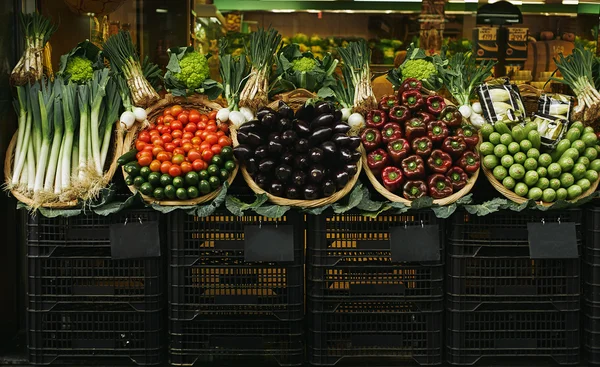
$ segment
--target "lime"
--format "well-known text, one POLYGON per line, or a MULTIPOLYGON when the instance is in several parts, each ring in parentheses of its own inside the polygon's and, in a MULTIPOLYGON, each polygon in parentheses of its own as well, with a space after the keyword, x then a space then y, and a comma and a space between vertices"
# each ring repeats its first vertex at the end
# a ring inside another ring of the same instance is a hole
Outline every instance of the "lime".
POLYGON ((535 185, 539 179, 539 177, 536 171, 529 171, 525 174, 524 179, 524 183, 528 186, 530 187, 535 185))
POLYGON ((513 139, 511 134, 505 133, 503 135, 502 133, 500 140, 501 144, 508 146, 509 144, 513 142, 513 139))
POLYGON ((589 159, 590 161, 590 162, 596 159, 598 155, 598 154, 597 150, 593 147, 589 147, 584 151, 583 156, 589 159))
POLYGON ((493 173, 494 177, 499 181, 502 181, 506 176, 507 178, 508 173, 506 168, 502 166, 498 166, 494 168, 493 173))
POLYGON ((498 132, 494 132, 490 134, 488 140, 494 145, 496 145, 500 143, 501 136, 498 132))
POLYGON ((176 197, 176 188, 172 185, 167 185, 164 189, 164 193, 167 198, 170 199, 175 199, 176 197))
POLYGON ((185 188, 181 187, 176 189, 176 197, 181 200, 185 200, 188 199, 187 192, 187 191, 185 188))
POLYGON ((501 158, 504 156, 508 154, 508 148, 504 145, 503 144, 499 144, 494 147, 494 155, 499 158, 501 158))
POLYGON ((494 132, 494 126, 488 123, 486 123, 482 125, 480 131, 484 140, 489 140, 489 136, 494 132))
POLYGON ((599 177, 599 173, 593 170, 588 170, 585 175, 584 177, 590 181, 592 183, 597 181, 599 177))
POLYGON ((224 165, 225 169, 229 172, 233 172, 235 170, 236 166, 235 162, 232 160, 227 160, 224 165))
POLYGON ((199 192, 198 188, 194 186, 189 186, 187 190, 187 194, 189 198, 195 198, 199 196, 199 192))
POLYGON ((508 176, 503 179, 502 182, 503 186, 509 190, 513 190, 516 184, 516 182, 512 177, 508 176))
POLYGON ((540 188, 534 187, 529 190, 527 197, 532 200, 539 200, 542 198, 543 192, 540 188))
POLYGON ((582 195, 583 191, 581 187, 577 185, 571 185, 567 190, 567 198, 571 200, 577 198, 577 197, 582 195))
POLYGON ((582 191, 586 191, 591 187, 591 183, 588 179, 584 178, 582 178, 575 183, 575 185, 581 187, 582 191))
POLYGON ((148 182, 144 182, 140 187, 140 192, 145 195, 151 195, 153 190, 153 186, 148 182))
POLYGON ((507 169, 514 164, 514 159, 512 156, 508 155, 504 156, 503 156, 500 161, 501 161, 501 165, 505 168, 507 168, 507 169))
POLYGON ((567 190, 564 188, 558 188, 560 189, 556 190, 556 200, 564 200, 567 198, 568 194, 567 190))
POLYGON ((492 143, 488 142, 485 142, 481 144, 479 148, 481 155, 484 156, 490 155, 494 153, 494 146, 492 143))
POLYGON ((548 167, 552 162, 552 158, 549 154, 545 153, 544 153, 540 155, 538 159, 538 164, 543 167, 548 167))
POLYGON ((492 155, 488 155, 484 157, 483 162, 484 167, 490 170, 491 170, 497 166, 498 164, 498 159, 496 156, 492 155))
POLYGON ((536 171, 538 173, 539 177, 546 177, 547 175, 547 169, 544 167, 538 167, 536 171))
POLYGON ((520 147, 519 143, 513 142, 508 145, 508 149, 509 153, 513 155, 519 152, 520 151, 520 147))
POLYGON ((175 188, 183 188, 185 183, 183 178, 179 176, 174 178, 173 179, 172 183, 175 188))
POLYGON ((515 163, 522 164, 526 161, 527 158, 525 153, 521 152, 519 152, 514 155, 514 157, 515 163))
POLYGON ((536 170, 537 168, 537 160, 533 158, 527 158, 524 164, 525 169, 529 171, 536 170))
POLYGON ((160 173, 156 172, 151 172, 148 176, 148 182, 154 186, 159 186, 161 183, 161 177, 160 173))
POLYGON ((199 183, 198 187, 201 194, 207 194, 211 192, 212 190, 208 181, 209 180, 201 180, 199 183))
POLYGON ((553 163, 549 165, 547 169, 548 171, 548 177, 553 178, 558 178, 562 172, 562 170, 561 166, 557 163, 553 163))
POLYGON ((549 187, 554 190, 558 190, 561 186, 561 183, 559 179, 557 178, 552 178, 554 179, 550 179, 549 183, 549 187))
POLYGON ((509 174, 513 179, 517 180, 521 180, 525 175, 525 168, 520 164, 515 164, 511 166, 509 170, 509 174))
POLYGON ((542 200, 545 202, 554 202, 556 198, 556 191, 550 188, 546 188, 548 189, 543 190, 542 200))
POLYGON ((561 185, 563 188, 567 188, 573 185, 575 181, 573 175, 569 173, 562 173, 560 177, 561 185))
POLYGON ((146 182, 145 180, 142 176, 138 176, 134 178, 133 183, 134 186, 139 189, 140 188, 142 184, 146 182))
POLYGON ((533 148, 531 141, 527 140, 522 140, 520 143, 521 151, 525 153, 527 153, 529 150, 533 148))
POLYGON ((170 175, 166 174, 162 174, 164 175, 160 176, 160 185, 163 187, 165 187, 172 184, 173 180, 173 179, 170 175))
POLYGON ((598 172, 600 172, 600 159, 594 159, 590 164, 589 169, 594 170, 598 172))
POLYGON ((546 178, 545 177, 541 177, 538 181, 535 186, 543 190, 547 189, 549 186, 549 180, 546 178))
POLYGON ((565 172, 571 171, 572 168, 573 170, 574 164, 575 164, 573 159, 569 157, 563 157, 558 162, 561 167, 562 171, 565 172))
POLYGON ((587 147, 585 143, 581 140, 577 140, 572 143, 571 148, 575 148, 579 153, 579 154, 583 154, 585 150, 587 147))
POLYGON ((590 164, 590 160, 586 157, 584 156, 582 156, 577 159, 576 164, 583 164, 586 168, 586 169, 588 168, 590 164))
POLYGON ((207 170, 203 170, 199 172, 199 179, 202 180, 209 180, 207 179, 211 176, 210 175, 207 170))
POLYGON ((538 160, 540 156, 540 154, 539 150, 535 148, 530 148, 526 153, 526 154, 528 158, 532 158, 538 160))
POLYGON ((590 133, 586 133, 581 137, 581 141, 588 147, 592 147, 596 145, 598 141, 598 138, 596 134, 592 132, 588 132, 590 133))
POLYGON ((221 182, 224 182, 228 180, 229 176, 229 171, 227 169, 223 168, 220 170, 220 174, 219 177, 221 180, 221 182))
POLYGON ((159 200, 164 199, 165 197, 165 195, 164 188, 160 187, 157 187, 153 192, 153 197, 159 200))
POLYGON ((584 135, 588 133, 594 133, 594 129, 592 127, 588 126, 584 128, 583 133, 584 135))
MULTIPOLYGON (((198 185, 199 181, 199 176, 197 172, 191 171, 185 175, 185 181, 186 185, 190 186, 194 186, 198 185)), ((192 197, 191 194, 190 197, 192 197)))
POLYGON ((584 177, 587 170, 586 166, 582 164, 578 163, 577 165, 576 163, 571 171, 571 173, 576 181, 584 177))
POLYGON ((211 177, 210 177, 208 181, 211 188, 211 190, 216 190, 221 184, 220 179, 217 177, 213 176, 211 177))
POLYGON ((149 167, 145 166, 140 169, 140 175, 145 178, 147 178, 152 171, 151 171, 149 167))
POLYGON ((529 189, 526 184, 520 182, 516 184, 514 192, 519 196, 524 197, 526 196, 529 190, 529 189))

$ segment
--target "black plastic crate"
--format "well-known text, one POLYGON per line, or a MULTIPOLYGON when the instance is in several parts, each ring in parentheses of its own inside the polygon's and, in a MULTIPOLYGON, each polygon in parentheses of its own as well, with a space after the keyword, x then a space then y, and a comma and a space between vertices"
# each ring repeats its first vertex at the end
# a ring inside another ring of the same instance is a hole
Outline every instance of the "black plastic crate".
POLYGON ((443 280, 444 246, 443 221, 437 219, 432 212, 423 211, 398 215, 381 215, 376 218, 370 218, 357 214, 326 214, 310 217, 307 245, 308 263, 307 271, 309 282, 308 295, 315 297, 329 298, 336 300, 341 298, 379 300, 396 298, 398 300, 428 300, 433 297, 443 297, 443 280), (421 225, 438 225, 439 235, 439 245, 428 251, 436 253, 425 261, 393 262, 390 233, 396 227, 421 225))
POLYGON ((448 236, 447 277, 447 307, 452 310, 474 311, 486 306, 501 303, 509 305, 535 303, 547 303, 557 310, 574 311, 580 309, 581 281, 581 264, 579 259, 531 259, 528 239, 527 224, 531 222, 559 222, 576 222, 577 243, 582 244, 581 210, 569 210, 562 212, 501 212, 482 217, 471 215, 465 212, 459 212, 452 217, 448 236))
POLYGON ((311 299, 309 305, 311 311, 308 329, 308 356, 310 364, 319 366, 348 365, 352 366, 359 365, 379 366, 415 364, 424 365, 440 365, 442 361, 442 337, 443 313, 441 300, 425 306, 419 302, 370 302, 348 301, 340 304, 334 309, 317 310, 320 304, 318 299, 311 299), (435 311, 423 311, 422 307, 429 310, 435 309, 435 311))
POLYGON ((66 218, 48 218, 41 216, 29 217, 27 225, 28 269, 28 306, 30 310, 47 311, 58 305, 75 303, 79 305, 99 303, 125 304, 141 311, 152 311, 163 309, 165 300, 163 259, 159 257, 138 259, 112 259, 109 227, 111 223, 120 223, 136 221, 159 221, 160 217, 158 213, 150 210, 126 211, 107 217, 92 214, 66 218))
POLYGON ((447 362, 453 365, 487 365, 491 364, 507 366, 516 364, 525 365, 529 363, 535 365, 546 364, 551 361, 561 365, 578 365, 580 360, 580 313, 576 311, 563 312, 552 309, 537 308, 533 305, 527 310, 522 308, 514 310, 491 309, 474 312, 447 311, 446 316, 447 333, 446 338, 446 356, 447 362))
POLYGON ((88 365, 96 363, 111 363, 118 364, 157 365, 161 363, 164 351, 163 311, 139 312, 126 305, 96 304, 94 306, 70 304, 57 307, 50 311, 27 311, 28 345, 29 360, 33 364, 43 365, 54 364, 58 365, 71 364, 88 365))
POLYGON ((583 336, 583 344, 585 347, 587 356, 587 360, 589 364, 597 365, 600 364, 600 303, 593 302, 586 300, 583 303, 584 318, 583 323, 583 327, 584 331, 583 336))

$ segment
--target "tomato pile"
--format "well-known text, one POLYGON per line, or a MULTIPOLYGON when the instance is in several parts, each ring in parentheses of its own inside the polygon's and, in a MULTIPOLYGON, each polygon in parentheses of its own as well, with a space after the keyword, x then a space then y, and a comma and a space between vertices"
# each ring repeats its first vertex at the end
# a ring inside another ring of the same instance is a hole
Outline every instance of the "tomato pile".
POLYGON ((227 124, 216 124, 216 111, 204 115, 196 109, 185 109, 179 105, 173 105, 145 129, 139 132, 134 149, 119 158, 119 163, 124 164, 126 184, 135 186, 142 194, 159 199, 192 199, 209 193, 220 187, 222 183, 228 179, 236 166, 233 157, 232 141, 227 135, 229 130, 227 124))

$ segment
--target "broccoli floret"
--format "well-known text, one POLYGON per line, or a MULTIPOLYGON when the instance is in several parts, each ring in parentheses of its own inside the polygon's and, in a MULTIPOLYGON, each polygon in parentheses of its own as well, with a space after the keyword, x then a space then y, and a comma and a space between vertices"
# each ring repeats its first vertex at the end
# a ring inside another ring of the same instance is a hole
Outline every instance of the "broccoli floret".
POLYGON ((198 89, 209 75, 209 68, 208 61, 205 56, 197 52, 192 52, 187 54, 181 59, 179 63, 181 70, 181 72, 174 75, 176 79, 182 82, 190 89, 198 89))
POLYGON ((70 74, 70 80, 76 83, 84 83, 92 79, 93 73, 92 61, 86 58, 78 56, 76 56, 69 59, 66 69, 66 73, 70 74))
POLYGON ((425 80, 436 73, 436 67, 430 62, 423 59, 417 59, 415 60, 408 60, 401 66, 402 76, 403 80, 410 78, 414 78, 418 80, 425 80))
POLYGON ((296 71, 303 71, 307 72, 313 70, 317 64, 315 60, 311 58, 305 57, 301 57, 303 58, 293 60, 292 65, 292 69, 296 71))

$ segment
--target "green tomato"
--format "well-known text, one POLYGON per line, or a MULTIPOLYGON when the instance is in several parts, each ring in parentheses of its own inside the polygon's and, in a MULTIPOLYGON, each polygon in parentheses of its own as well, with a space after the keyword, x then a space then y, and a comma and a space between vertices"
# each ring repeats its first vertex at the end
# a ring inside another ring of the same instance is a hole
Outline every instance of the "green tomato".
POLYGON ((528 186, 530 187, 535 185, 539 179, 539 177, 536 171, 527 171, 524 177, 524 183, 528 186))
POLYGON ((538 160, 540 156, 540 154, 539 150, 535 148, 530 148, 526 153, 526 154, 528 158, 532 158, 538 160))
POLYGON ((522 164, 524 164, 527 158, 525 153, 521 152, 519 152, 514 155, 514 157, 515 163, 522 164))
POLYGON ((549 154, 545 153, 544 153, 540 155, 538 159, 538 164, 543 167, 547 167, 546 168, 552 163, 552 158, 549 154))
POLYGON ((597 181, 599 177, 599 173, 593 170, 588 170, 585 175, 584 177, 593 183, 597 181))
POLYGON ((557 163, 552 163, 548 166, 547 171, 548 169, 548 177, 551 178, 557 178, 561 175, 562 171, 562 170, 561 166, 557 163))
POLYGON ((513 142, 508 145, 508 150, 510 154, 514 155, 519 152, 520 152, 520 147, 519 143, 513 142))
POLYGON ((493 155, 494 153, 494 146, 492 143, 488 142, 485 142, 480 145, 479 149, 482 156, 493 155))
POLYGON ((583 191, 581 187, 577 185, 571 185, 567 190, 567 196, 569 200, 575 199, 576 198, 582 195, 583 191))
POLYGON ((509 168, 514 164, 514 159, 513 157, 509 155, 506 155, 501 158, 501 164, 503 167, 508 169, 509 168))
POLYGON ((526 171, 524 167, 520 164, 515 164, 511 166, 509 170, 509 174, 513 179, 517 180, 517 181, 522 179, 525 175, 526 171))
POLYGON ((515 188, 516 182, 512 177, 508 176, 503 179, 502 182, 502 183, 505 188, 509 190, 513 190, 515 188))
POLYGON ((508 146, 509 144, 513 142, 513 139, 511 134, 505 133, 503 135, 502 133, 500 140, 501 144, 508 146))
POLYGON ((493 145, 497 145, 500 144, 501 136, 502 135, 497 132, 494 132, 489 135, 489 143, 490 141, 493 145))
POLYGON ((576 162, 576 164, 583 164, 586 168, 586 170, 589 166, 591 162, 590 162, 589 158, 585 157, 586 156, 580 156, 576 162))
POLYGON ((547 178, 543 177, 541 177, 537 182, 535 186, 543 190, 547 189, 549 186, 549 181, 547 178))
POLYGON ((591 182, 587 179, 586 178, 582 178, 575 183, 575 185, 581 187, 582 191, 584 192, 588 190, 591 186, 591 182))
POLYGON ((579 154, 583 154, 587 146, 586 145, 583 140, 577 140, 572 143, 571 148, 575 148, 579 153, 579 154))
POLYGON ((493 173, 494 177, 499 181, 501 181, 505 178, 507 177, 508 173, 505 167, 501 166, 498 166, 494 168, 493 173))
POLYGON ((548 189, 543 190, 542 200, 545 202, 549 202, 547 203, 554 202, 556 199, 556 191, 550 188, 546 188, 548 189))
POLYGON ((522 140, 520 143, 521 151, 525 153, 527 153, 529 150, 533 148, 531 141, 527 140, 522 140))
POLYGON ((538 167, 536 171, 540 177, 546 177, 548 172, 547 173, 547 169, 544 167, 538 167))
POLYGON ((498 158, 494 155, 488 155, 484 157, 483 162, 484 167, 490 170, 494 169, 498 164, 498 158))
POLYGON ((600 159, 594 159, 590 164, 589 169, 594 170, 598 172, 600 172, 600 159))
POLYGON ((560 175, 561 186, 564 188, 568 188, 574 184, 575 180, 572 174, 568 173, 564 173, 560 175))
POLYGON ((537 168, 537 160, 533 158, 527 158, 524 164, 525 169, 529 171, 536 170, 537 168))
POLYGON ((527 196, 529 189, 526 184, 520 182, 516 184, 514 192, 519 196, 523 197, 527 196))
POLYGON ((564 200, 567 198, 568 194, 567 190, 564 188, 558 188, 560 189, 556 190, 556 200, 564 200))
POLYGON ((586 166, 582 164, 578 163, 577 165, 576 163, 571 171, 571 173, 576 181, 584 177, 587 170, 586 166))
POLYGON ((556 191, 556 190, 560 189, 561 185, 561 183, 559 179, 557 178, 552 178, 554 179, 550 179, 549 183, 549 187, 554 190, 556 191))
POLYGON ((593 147, 589 147, 584 151, 583 156, 589 159, 590 162, 595 160, 598 156, 598 154, 597 150, 593 147))
POLYGON ((534 200, 536 201, 541 199, 543 194, 543 192, 540 188, 534 187, 529 190, 528 195, 527 197, 532 200, 534 200))
POLYGON ((508 154, 508 150, 506 146, 502 144, 501 144, 494 146, 494 155, 499 158, 501 158, 506 155, 508 154))

